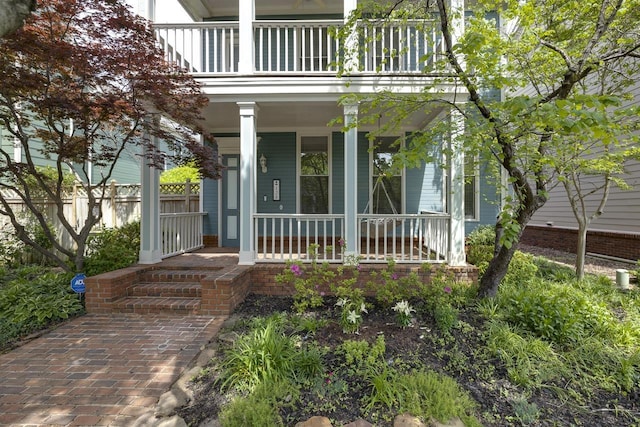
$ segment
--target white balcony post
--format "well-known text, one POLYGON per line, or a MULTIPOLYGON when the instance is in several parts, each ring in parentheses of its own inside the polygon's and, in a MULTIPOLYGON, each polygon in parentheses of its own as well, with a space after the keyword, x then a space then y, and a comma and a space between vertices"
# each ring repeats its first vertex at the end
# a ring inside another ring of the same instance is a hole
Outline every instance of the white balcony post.
POLYGON ((255 262, 254 233, 253 215, 255 212, 255 207, 256 167, 255 163, 256 143, 256 116, 258 108, 256 102, 237 102, 240 110, 240 215, 240 237, 239 264, 244 265, 253 265, 255 262))
MULTIPOLYGON (((358 36, 356 27, 354 26, 351 31, 345 42, 344 50, 345 50, 344 66, 347 73, 357 71, 359 66, 358 47, 358 36)), ((357 7, 357 0, 344 0, 344 21, 347 22, 351 14, 357 7)))
MULTIPOLYGON (((162 261, 160 222, 159 171, 154 165, 150 158, 156 154, 157 150, 157 139, 149 134, 145 135, 144 154, 144 164, 141 170, 141 239, 139 257, 139 263, 144 264, 154 264, 162 261)), ((159 115, 153 117, 153 126, 159 126, 159 115)))
POLYGON ((466 264, 464 246, 465 235, 464 182, 464 149, 461 139, 464 132, 464 119, 462 115, 457 109, 452 110, 450 119, 452 127, 449 143, 450 158, 449 165, 450 170, 449 177, 450 181, 449 185, 450 191, 448 204, 450 216, 449 251, 449 264, 453 266, 461 266, 466 264))
POLYGON ((254 43, 254 38, 253 25, 255 18, 255 0, 238 0, 239 4, 239 60, 238 69, 240 74, 251 74, 255 71, 254 62, 254 52, 255 48, 254 43))
POLYGON ((356 126, 358 111, 358 104, 346 104, 344 107, 345 125, 347 129, 344 136, 344 168, 345 172, 344 179, 345 184, 344 188, 345 194, 344 214, 345 218, 343 239, 345 240, 345 258, 358 255, 359 249, 358 233, 357 202, 357 143, 358 139, 357 135, 358 131, 356 126))
MULTIPOLYGON (((450 0, 450 6, 451 26, 452 45, 456 45, 460 39, 464 35, 465 25, 465 20, 464 16, 465 12, 465 0, 450 0)), ((464 61, 464 58, 461 54, 458 59, 460 61, 464 61)))

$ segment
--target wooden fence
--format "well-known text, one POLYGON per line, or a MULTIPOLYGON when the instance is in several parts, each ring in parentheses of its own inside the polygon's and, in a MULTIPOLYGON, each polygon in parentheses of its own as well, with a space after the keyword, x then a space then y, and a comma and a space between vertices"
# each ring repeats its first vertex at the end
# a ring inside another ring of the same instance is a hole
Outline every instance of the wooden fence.
MULTIPOLYGON (((103 228, 115 228, 140 219, 141 206, 141 184, 118 184, 113 180, 106 190, 103 197, 101 189, 94 189, 94 196, 101 199, 102 219, 96 231, 103 228)), ((199 212, 200 182, 192 183, 188 181, 184 183, 172 183, 160 184, 160 213, 166 213, 199 212)), ((79 229, 87 215, 88 201, 86 189, 80 185, 76 185, 70 195, 64 199, 64 212, 65 218, 79 229)), ((71 244, 70 238, 65 235, 57 217, 55 204, 49 200, 43 199, 37 201, 43 212, 58 232, 63 244, 71 244)), ((24 212, 25 219, 28 215, 28 209, 20 198, 8 191, 3 190, 1 195, 11 206, 14 212, 24 212)), ((8 218, 0 215, 0 226, 5 230, 11 225, 8 218)))

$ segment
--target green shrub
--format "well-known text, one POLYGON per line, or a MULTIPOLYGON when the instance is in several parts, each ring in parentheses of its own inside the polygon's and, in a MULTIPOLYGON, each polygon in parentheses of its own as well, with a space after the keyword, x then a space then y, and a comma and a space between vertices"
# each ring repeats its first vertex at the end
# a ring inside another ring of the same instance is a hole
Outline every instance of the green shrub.
POLYGON ((248 397, 239 397, 235 399, 220 412, 220 423, 222 427, 272 427, 284 425, 275 406, 269 401, 250 396, 248 397))
POLYGON ((138 259, 140 247, 140 222, 136 221, 115 229, 107 229, 89 238, 87 245, 86 256, 84 262, 84 269, 87 276, 91 276, 126 267, 136 263, 138 259))
POLYGON ((417 274, 413 272, 406 276, 400 276, 396 273, 395 268, 396 264, 394 260, 389 260, 386 268, 378 272, 372 271, 370 274, 371 279, 366 283, 366 288, 375 295, 376 300, 383 309, 389 309, 402 300, 409 301, 419 296, 423 287, 427 286, 419 278, 417 274))
POLYGON ((470 232, 466 239, 466 244, 469 246, 494 246, 495 242, 495 226, 491 225, 482 225, 470 232))
POLYGON ((276 315, 266 319, 262 325, 257 324, 247 333, 238 337, 232 348, 226 353, 222 364, 221 389, 227 389, 231 388, 251 392, 261 384, 294 379, 302 381, 310 379, 322 373, 322 354, 318 348, 300 346, 297 337, 285 334, 281 315, 276 315))
POLYGON ((524 253, 520 251, 516 251, 513 256, 509 266, 508 271, 503 280, 502 285, 510 285, 520 286, 528 283, 536 277, 538 273, 538 268, 535 261, 535 257, 533 255, 524 253))
POLYGON ((185 165, 172 168, 162 172, 159 177, 160 183, 185 183, 188 178, 192 183, 197 182, 201 179, 199 173, 197 166, 196 168, 193 163, 190 163, 185 165))
POLYGON ((13 278, 0 288, 0 311, 3 315, 0 324, 0 342, 7 344, 21 336, 42 328, 54 322, 65 319, 83 312, 83 307, 77 295, 71 291, 70 286, 71 275, 67 274, 52 273, 41 267, 37 269, 33 267, 14 273, 13 278))
POLYGON ((467 254, 467 262, 474 265, 479 267, 484 264, 488 264, 493 257, 494 253, 494 245, 475 245, 473 246, 468 246, 466 256, 467 254))
POLYGON ((323 289, 328 289, 335 280, 336 274, 330 267, 328 262, 321 263, 317 263, 319 245, 313 244, 308 247, 307 252, 312 261, 309 265, 298 261, 294 262, 288 261, 283 271, 275 277, 276 283, 284 285, 293 285, 295 291, 293 296, 294 300, 294 307, 298 313, 302 313, 311 308, 316 308, 323 305, 324 297, 324 293, 323 289))
POLYGON ((475 415, 477 403, 465 392, 461 388, 454 379, 445 375, 428 370, 421 369, 399 376, 396 381, 400 389, 397 399, 400 403, 399 413, 407 412, 426 420, 435 419, 441 422, 448 422, 454 418, 459 417, 466 427, 482 426, 475 415))

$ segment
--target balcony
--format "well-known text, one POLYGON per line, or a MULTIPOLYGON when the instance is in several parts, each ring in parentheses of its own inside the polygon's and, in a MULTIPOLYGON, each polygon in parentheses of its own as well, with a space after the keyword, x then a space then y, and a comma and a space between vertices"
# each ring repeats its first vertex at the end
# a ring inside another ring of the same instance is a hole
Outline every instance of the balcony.
MULTIPOLYGON (((290 74, 335 76, 338 71, 344 50, 340 40, 335 37, 333 30, 343 25, 343 20, 260 20, 253 23, 253 63, 254 75, 276 75, 290 74)), ((358 44, 358 74, 384 73, 391 74, 412 74, 435 73, 435 60, 443 54, 442 38, 432 21, 403 21, 393 24, 379 22, 362 29, 358 44)), ((156 37, 165 54, 167 61, 176 63, 195 75, 233 75, 239 73, 238 63, 241 55, 239 25, 237 21, 179 24, 154 24, 156 37)))

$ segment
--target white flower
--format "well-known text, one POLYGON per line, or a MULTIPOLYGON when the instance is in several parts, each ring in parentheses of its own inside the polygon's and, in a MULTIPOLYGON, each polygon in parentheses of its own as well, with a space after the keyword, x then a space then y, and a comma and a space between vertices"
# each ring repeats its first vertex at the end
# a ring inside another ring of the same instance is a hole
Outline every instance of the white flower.
POLYGON ((356 314, 357 313, 353 310, 351 310, 347 316, 347 320, 354 324, 356 324, 357 323, 359 318, 360 318, 360 315, 356 314))
POLYGON ((339 298, 335 305, 340 307, 344 307, 349 302, 347 298, 339 298))
POLYGON ((397 312, 406 316, 408 316, 413 312, 416 310, 412 308, 406 300, 401 300, 403 301, 398 302, 392 309, 397 312))
POLYGON ((361 302, 360 312, 367 313, 368 315, 368 312, 366 308, 364 301, 362 304, 361 302))

